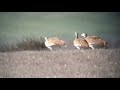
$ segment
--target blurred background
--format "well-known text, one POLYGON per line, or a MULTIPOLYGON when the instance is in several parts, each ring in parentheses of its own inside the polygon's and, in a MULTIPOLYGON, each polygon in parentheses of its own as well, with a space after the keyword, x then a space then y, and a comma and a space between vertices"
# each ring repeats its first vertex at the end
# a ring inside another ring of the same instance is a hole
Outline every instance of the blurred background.
POLYGON ((17 40, 20 39, 27 37, 38 37, 36 38, 42 37, 44 38, 45 36, 52 37, 57 37, 65 40, 70 46, 75 37, 74 32, 78 32, 80 37, 81 32, 82 33, 86 33, 89 35, 96 35, 105 39, 109 43, 109 47, 114 48, 119 48, 120 46, 120 12, 0 12, 0 45, 7 43, 11 44, 16 43, 17 40))

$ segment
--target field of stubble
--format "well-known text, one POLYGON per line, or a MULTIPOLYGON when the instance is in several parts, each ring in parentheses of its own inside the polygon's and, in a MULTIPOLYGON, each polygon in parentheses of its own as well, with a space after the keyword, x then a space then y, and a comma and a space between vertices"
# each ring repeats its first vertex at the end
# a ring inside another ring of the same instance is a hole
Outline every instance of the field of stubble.
POLYGON ((80 50, 82 51, 74 50, 70 50, 56 51, 50 52, 52 51, 26 51, 8 52, 0 53, 0 77, 3 78, 120 78, 120 49, 97 49, 95 50, 80 50))

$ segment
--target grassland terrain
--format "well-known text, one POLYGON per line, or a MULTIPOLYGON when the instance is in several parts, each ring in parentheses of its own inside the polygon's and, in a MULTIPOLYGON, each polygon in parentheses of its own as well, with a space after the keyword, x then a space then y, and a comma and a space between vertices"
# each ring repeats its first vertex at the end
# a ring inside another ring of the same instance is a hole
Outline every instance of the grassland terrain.
POLYGON ((120 12, 0 12, 0 77, 3 78, 33 78, 31 77, 40 78, 78 78, 76 77, 83 78, 112 78, 116 77, 119 78, 120 76, 120 12), (78 32, 80 38, 82 33, 87 33, 88 35, 89 36, 94 35, 102 38, 106 40, 108 44, 109 49, 94 49, 96 50, 87 49, 78 51, 73 45, 73 41, 75 38, 75 32, 78 32), (61 52, 57 48, 53 48, 54 51, 52 52, 47 49, 44 43, 45 39, 45 37, 57 37, 61 39, 65 40, 66 43, 68 47, 67 48, 63 47, 61 52))
POLYGON ((90 50, 92 49, 86 50, 80 50, 74 49, 76 50, 63 50, 61 51, 57 50, 52 52, 50 51, 45 50, 41 51, 24 51, 6 52, 1 52, 0 55, 0 77, 3 78, 120 78, 120 49, 102 49, 90 50))

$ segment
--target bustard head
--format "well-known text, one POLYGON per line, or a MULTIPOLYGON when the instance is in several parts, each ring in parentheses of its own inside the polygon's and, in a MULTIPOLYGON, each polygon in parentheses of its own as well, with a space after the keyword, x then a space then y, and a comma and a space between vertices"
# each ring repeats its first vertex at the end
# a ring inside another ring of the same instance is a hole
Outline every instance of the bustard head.
POLYGON ((87 37, 87 34, 86 33, 82 33, 81 36, 86 37, 87 37))
POLYGON ((49 37, 45 37, 45 40, 49 39, 47 38, 49 37))
POLYGON ((75 38, 78 38, 78 34, 79 33, 75 32, 75 38))

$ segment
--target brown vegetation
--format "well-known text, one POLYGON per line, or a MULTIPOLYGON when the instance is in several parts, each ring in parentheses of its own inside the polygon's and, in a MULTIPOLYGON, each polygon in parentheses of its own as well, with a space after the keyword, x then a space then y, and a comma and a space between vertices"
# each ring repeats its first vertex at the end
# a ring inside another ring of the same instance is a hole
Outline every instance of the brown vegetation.
POLYGON ((14 45, 9 45, 8 43, 2 46, 0 46, 0 52, 7 52, 18 51, 31 50, 37 50, 38 51, 47 49, 44 43, 44 40, 41 36, 41 38, 27 37, 27 38, 16 41, 18 42, 14 45))
POLYGON ((23 51, 13 52, 7 53, 9 52, 0 53, 0 77, 5 78, 28 78, 120 78, 120 49, 97 49, 93 50, 89 49, 90 50, 79 50, 81 51, 76 50, 72 50, 56 51, 51 52, 49 51, 23 51))

